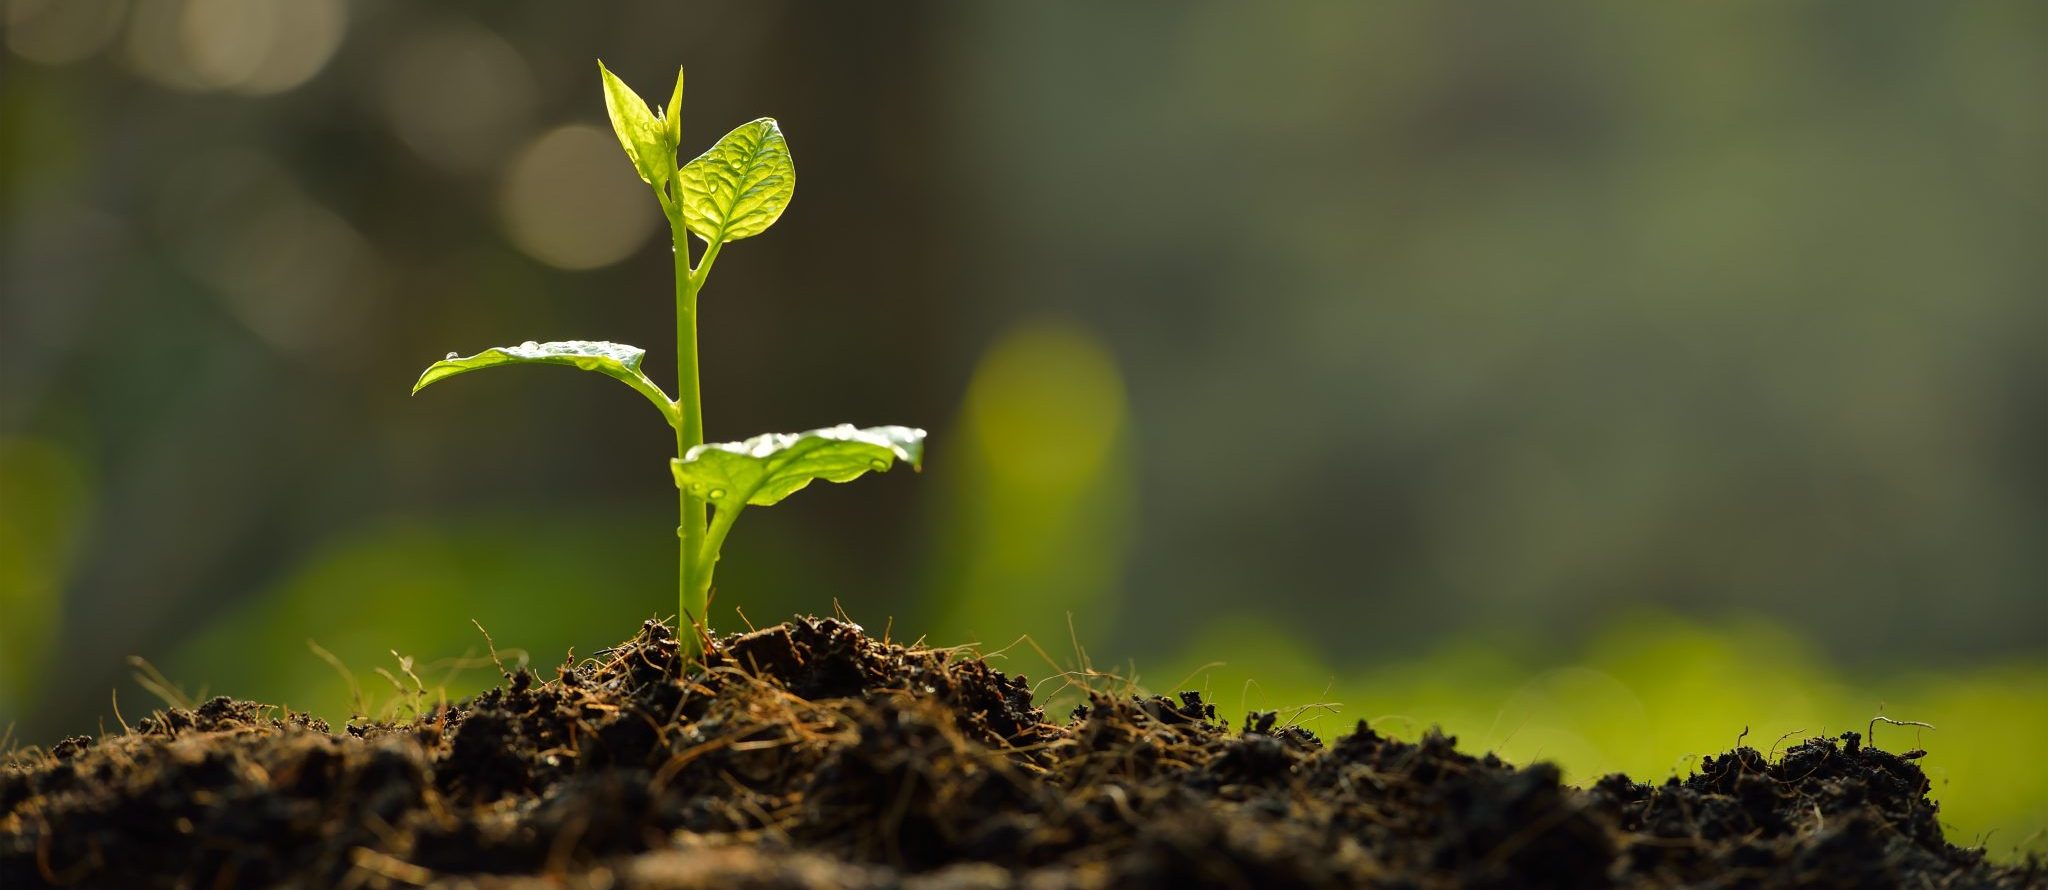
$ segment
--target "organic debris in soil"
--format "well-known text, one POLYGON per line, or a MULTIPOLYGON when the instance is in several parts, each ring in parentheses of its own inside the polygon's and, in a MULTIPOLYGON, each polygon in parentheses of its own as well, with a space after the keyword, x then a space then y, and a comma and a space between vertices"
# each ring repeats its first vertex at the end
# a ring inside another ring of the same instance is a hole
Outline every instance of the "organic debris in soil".
POLYGON ((1457 752, 1451 739, 1432 732, 1413 744, 1382 737, 1364 725, 1331 744, 1256 712, 1234 731, 1193 692, 1173 698, 1096 696, 1058 725, 1034 707, 1026 678, 1005 676, 978 659, 880 642, 843 621, 809 619, 716 642, 702 671, 688 671, 670 629, 650 621, 635 639, 542 681, 522 669, 502 686, 409 723, 354 726, 335 736, 324 723, 225 698, 156 714, 131 731, 15 757, 0 773, 0 886, 339 887, 911 888, 1109 888, 2041 886, 2042 865, 1999 866, 1943 840, 1925 774, 1908 758, 1862 746, 1856 733, 1804 742, 1774 763, 1748 747, 1707 759, 1693 778, 1650 786, 1612 775, 1584 791, 1562 785, 1553 765, 1518 767, 1457 752))

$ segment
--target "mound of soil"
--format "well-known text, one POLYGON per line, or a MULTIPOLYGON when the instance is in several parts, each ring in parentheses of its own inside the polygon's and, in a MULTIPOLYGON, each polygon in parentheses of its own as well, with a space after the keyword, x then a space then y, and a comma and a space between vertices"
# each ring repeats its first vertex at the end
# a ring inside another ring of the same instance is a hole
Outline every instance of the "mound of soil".
POLYGON ((120 887, 835 888, 1227 888, 1692 886, 2040 887, 2042 866, 1999 866, 1943 840, 1926 776, 1909 758, 1864 747, 1855 733, 1805 741, 1774 763, 1749 747, 1706 759, 1695 777, 1650 786, 1612 775, 1583 790, 1562 785, 1556 768, 1464 755, 1437 733, 1412 744, 1381 737, 1363 724, 1333 743, 1255 712, 1234 730, 1199 698, 1094 698, 1060 724, 1045 720, 1024 677, 1006 677, 979 660, 880 642, 841 621, 809 619, 716 642, 702 671, 687 671, 671 631, 650 621, 634 640, 543 680, 519 670, 503 686, 410 723, 351 726, 337 736, 324 723, 225 698, 155 714, 132 731, 18 756, 0 772, 0 885, 120 887))

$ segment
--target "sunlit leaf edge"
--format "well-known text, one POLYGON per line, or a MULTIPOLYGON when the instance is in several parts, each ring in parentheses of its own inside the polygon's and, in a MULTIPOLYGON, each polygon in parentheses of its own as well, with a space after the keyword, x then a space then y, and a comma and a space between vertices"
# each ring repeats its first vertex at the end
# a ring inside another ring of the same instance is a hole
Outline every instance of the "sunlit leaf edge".
POLYGON ((671 166, 675 155, 675 140, 670 134, 668 126, 640 95, 609 70, 600 59, 599 64, 608 117, 614 132, 639 177, 660 192, 665 188, 666 182, 673 174, 671 166))
POLYGON ((664 392, 639 370, 646 353, 639 347, 607 341, 572 340, 543 342, 529 341, 514 346, 494 347, 469 356, 452 357, 434 363, 423 372, 411 391, 415 394, 433 383, 468 372, 506 365, 559 365, 597 372, 621 381, 650 400, 668 417, 672 418, 675 408, 664 392))
POLYGON ((670 461, 678 488, 704 492, 728 489, 750 506, 770 506, 817 480, 846 482, 870 472, 887 471, 898 459, 921 471, 926 430, 893 425, 863 428, 842 424, 798 433, 768 433, 739 442, 709 443, 690 448, 684 459, 670 461), (760 478, 749 484, 738 474, 750 465, 761 467, 760 478))
POLYGON ((777 222, 793 197, 795 175, 793 157, 776 119, 763 117, 738 126, 680 169, 683 220, 688 229, 709 243, 731 242, 759 234, 777 222))

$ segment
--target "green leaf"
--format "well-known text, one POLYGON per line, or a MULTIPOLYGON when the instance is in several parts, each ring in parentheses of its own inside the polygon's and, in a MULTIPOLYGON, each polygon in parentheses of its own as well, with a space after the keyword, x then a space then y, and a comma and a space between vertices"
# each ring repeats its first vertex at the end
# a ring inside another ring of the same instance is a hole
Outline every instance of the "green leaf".
POLYGON ((703 154, 681 168, 684 219, 688 228, 711 244, 737 240, 763 232, 780 217, 793 195, 795 175, 792 156, 776 121, 764 117, 738 127, 703 154))
POLYGON ((560 365, 598 372, 622 381, 654 403, 673 426, 676 422, 676 409, 663 391, 639 370, 646 351, 629 345, 600 341, 578 341, 539 342, 527 341, 516 346, 492 348, 468 357, 457 357, 454 353, 427 368, 413 388, 413 393, 441 380, 472 371, 504 365, 531 364, 560 365))
POLYGON ((794 434, 765 434, 740 442, 703 444, 689 450, 684 459, 670 461, 679 488, 705 497, 715 506, 723 502, 770 506, 818 479, 844 483, 871 471, 886 471, 899 459, 920 470, 926 431, 898 426, 885 426, 862 429, 846 424, 794 434))
POLYGON ((678 73, 671 97, 662 116, 669 145, 673 147, 680 145, 680 107, 684 91, 684 69, 679 66, 678 73))
POLYGON ((600 59, 599 64, 608 115, 616 135, 639 176, 661 193, 665 193, 665 184, 672 176, 676 142, 669 134, 666 126, 654 113, 640 96, 607 69, 600 59))

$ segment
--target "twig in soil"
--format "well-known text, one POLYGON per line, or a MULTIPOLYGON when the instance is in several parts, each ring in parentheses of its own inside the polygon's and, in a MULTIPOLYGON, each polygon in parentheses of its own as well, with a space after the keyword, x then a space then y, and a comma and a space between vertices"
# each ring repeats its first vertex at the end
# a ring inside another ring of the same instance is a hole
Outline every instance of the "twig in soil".
MULTIPOLYGON (((2029 849, 2035 840, 2048 833, 2048 827, 2044 827, 2034 831, 2020 841, 2014 848, 2017 851, 2029 849)), ((1991 832, 1987 832, 1983 840, 1988 843, 1988 838, 1991 832)), ((1980 843, 1980 848, 1984 845, 1980 843)))
POLYGON ((1038 696, 1043 685, 1054 680, 1063 680, 1063 685, 1046 697, 1057 697, 1072 688, 1079 688, 1091 694, 1101 691, 1106 691, 1112 694, 1120 694, 1132 685, 1128 679, 1113 673, 1095 671, 1088 662, 1085 652, 1080 649, 1077 638, 1075 644, 1079 665, 1077 669, 1065 669, 1027 633, 1005 650, 1021 643, 1028 644, 1054 673, 1033 687, 1034 698, 1038 696), (1108 690, 1097 690, 1093 684, 1096 679, 1106 679, 1112 681, 1108 690))
POLYGON ((1785 733, 1778 737, 1765 756, 1767 761, 1774 757, 1779 746, 1788 738, 1796 734, 1807 731, 1803 728, 1799 728, 1785 733))
POLYGON ((313 654, 330 665, 340 674, 350 689, 353 711, 358 716, 369 716, 364 696, 352 673, 339 658, 310 638, 306 642, 313 654))
POLYGON ((1336 714, 1341 712, 1341 702, 1326 700, 1336 680, 1332 677, 1318 696, 1316 701, 1300 705, 1292 708, 1292 714, 1283 725, 1287 727, 1294 727, 1307 712, 1313 709, 1322 711, 1329 714, 1336 714))
POLYGON ((54 833, 47 821, 38 818, 37 844, 35 854, 35 860, 38 872, 52 887, 76 883, 105 865, 99 840, 94 837, 88 837, 88 856, 60 874, 51 863, 51 848, 54 833))
POLYGON ((1478 738, 1493 750, 1498 750, 1506 743, 1504 738, 1498 745, 1492 741, 1501 720, 1506 712, 1506 708, 1499 708, 1484 734, 1478 738))
POLYGON ((1052 700, 1072 689, 1080 689, 1091 694, 1097 692, 1092 684, 1092 680, 1105 678, 1116 682, 1115 685, 1124 685, 1123 678, 1113 674, 1108 674, 1055 669, 1054 673, 1037 682, 1033 687, 1032 694, 1035 699, 1052 700), (1055 681, 1061 681, 1061 686, 1049 693, 1041 692, 1044 686, 1055 681))
POLYGON ((413 683, 415 690, 408 690, 394 674, 382 667, 372 668, 375 672, 382 676, 394 687, 401 702, 406 702, 412 713, 412 719, 417 720, 424 716, 422 705, 426 697, 425 687, 413 669, 413 661, 411 657, 399 655, 394 649, 390 652, 398 661, 400 669, 413 683))
POLYGON ((1081 671, 1093 674, 1093 669, 1085 649, 1080 643, 1078 637, 1078 632, 1075 626, 1073 613, 1069 611, 1065 614, 1070 637, 1070 643, 1075 653, 1077 661, 1081 671))
POLYGON ((1877 722, 1883 722, 1890 725, 1922 727, 1931 730, 1937 729, 1931 724, 1918 721, 1905 721, 1892 719, 1881 715, 1872 717, 1867 726, 1864 742, 1874 748, 1874 728, 1877 722))
POLYGON ((394 650, 389 650, 399 664, 402 671, 413 683, 416 689, 415 712, 416 718, 421 712, 418 704, 424 701, 427 695, 425 686, 414 670, 414 659, 410 656, 402 656, 394 650))
MULTIPOLYGON (((426 886, 435 880, 435 873, 428 869, 367 847, 355 847, 349 857, 354 868, 381 878, 415 886, 426 886)), ((369 882, 351 880, 352 886, 362 886, 369 882)))
POLYGON ((472 623, 479 631, 486 641, 487 649, 493 662, 502 676, 507 673, 495 647, 492 637, 480 622, 473 618, 472 623))
MULTIPOLYGON (((987 651, 978 651, 979 642, 971 642, 951 647, 935 648, 929 651, 945 652, 949 655, 966 652, 973 657, 985 661, 1007 658, 1010 650, 1028 643, 1035 649, 1039 649, 1028 634, 1024 634, 1003 647, 987 651)), ((908 647, 914 650, 922 648, 925 638, 921 636, 908 647)), ((1039 648, 1040 655, 1044 655, 1043 650, 1039 648)))
MULTIPOLYGON (((1701 755, 1696 752, 1687 752, 1680 755, 1674 762, 1669 772, 1675 776, 1680 773, 1681 765, 1697 762, 1701 759, 1701 755)), ((1689 765, 1686 769, 1692 769, 1689 765)))
POLYGON ((749 633, 757 632, 757 628, 745 614, 742 608, 735 606, 734 610, 747 629, 749 633))
POLYGON ((124 735, 132 735, 133 731, 125 721, 120 710, 118 700, 118 688, 112 688, 110 692, 112 710, 123 730, 124 735))
POLYGON ((137 684, 173 707, 187 709, 194 708, 194 702, 147 660, 139 656, 129 656, 128 663, 135 671, 132 676, 137 684))
MULTIPOLYGON (((1198 667, 1177 683, 1167 688, 1169 692, 1183 689, 1197 675, 1215 668, 1227 666, 1227 662, 1219 661, 1211 661, 1198 667)), ((1205 686, 1207 679, 1205 677, 1205 686)))
MULTIPOLYGON (((791 838, 778 819, 762 808, 755 800, 753 791, 742 783, 728 772, 721 769, 719 776, 735 793, 735 798, 739 806, 759 823, 761 832, 766 834, 782 845, 789 845, 791 838)), ((734 746, 734 750, 742 750, 741 746, 749 743, 742 743, 734 746)))
POLYGON ((552 839, 542 872, 545 878, 570 875, 570 867, 575 849, 588 831, 590 819, 588 815, 579 812, 570 814, 563 829, 552 839))
POLYGON ((658 769, 649 782, 649 786, 657 792, 665 790, 668 784, 682 769, 695 760, 714 751, 730 746, 736 736, 732 733, 713 738, 673 755, 658 769))
POLYGON ((1283 723, 1283 727, 1293 727, 1298 725, 1307 712, 1313 710, 1332 715, 1340 714, 1342 703, 1335 701, 1318 701, 1297 706, 1290 709, 1282 709, 1282 711, 1291 711, 1292 715, 1283 723))
POLYGON ((919 778, 919 772, 912 770, 905 770, 901 786, 882 821, 882 833, 888 845, 891 861, 900 866, 904 861, 901 845, 901 829, 914 795, 915 785, 919 778))
POLYGON ((1750 732, 1750 727, 1746 724, 1743 729, 1738 735, 1733 746, 1735 748, 1741 748, 1743 741, 1750 732))
MULTIPOLYGON (((1971 848, 1980 851, 1986 850, 1989 837, 1997 832, 1997 828, 1993 828, 1985 831, 1977 836, 1971 848)), ((1952 828, 1945 823, 1943 825, 1944 829, 1952 828)), ((2036 834, 2041 833, 2037 830, 2036 834)))
MULTIPOLYGON (((473 650, 467 650, 460 656, 438 660, 422 666, 426 671, 439 671, 445 668, 445 672, 433 688, 438 697, 445 702, 445 690, 465 671, 483 667, 487 660, 473 655, 473 650)), ((523 668, 526 657, 526 650, 508 650, 517 656, 519 663, 523 668)), ((496 657, 488 660, 496 664, 496 657)))
MULTIPOLYGON (((1511 741, 1534 720, 1535 714, 1528 714, 1519 723, 1496 744, 1491 747, 1496 751, 1504 750, 1511 741)), ((1536 759, 1533 751, 1530 759, 1536 759)))
MULTIPOLYGON (((409 696, 407 691, 397 677, 382 666, 372 668, 374 672, 385 678, 394 688, 398 697, 397 703, 402 703, 409 696)), ((393 714, 399 712, 395 706, 390 709, 393 714)), ((419 717, 415 707, 414 712, 414 718, 419 717)))

